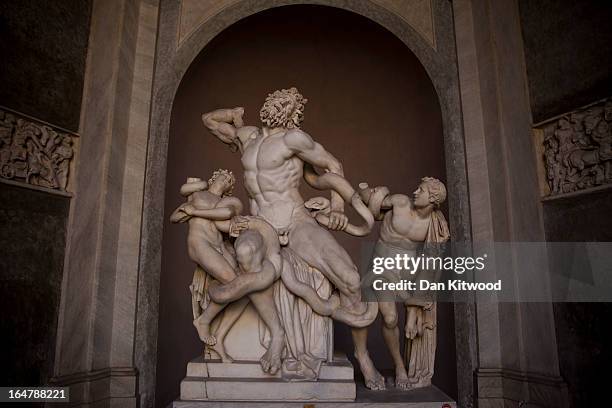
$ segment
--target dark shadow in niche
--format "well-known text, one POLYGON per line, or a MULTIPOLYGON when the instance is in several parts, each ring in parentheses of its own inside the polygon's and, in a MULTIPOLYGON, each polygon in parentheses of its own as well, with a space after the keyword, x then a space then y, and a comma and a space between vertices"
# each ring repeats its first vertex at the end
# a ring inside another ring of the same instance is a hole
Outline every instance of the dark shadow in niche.
MULTIPOLYGON (((554 303, 554 311, 560 372, 567 384, 571 400, 571 406, 578 407, 596 406, 610 399, 606 391, 609 376, 600 374, 607 372, 612 362, 612 351, 609 346, 612 341, 612 329, 609 323, 612 318, 612 303, 554 303)), ((604 191, 548 201, 543 204, 544 222, 547 242, 612 242, 612 192, 604 191)), ((553 254, 549 253, 549 261, 552 266, 558 261, 553 254)))
MULTIPOLYGON (((244 106, 246 123, 259 125, 259 109, 266 95, 273 90, 295 86, 309 99, 302 128, 342 162, 346 176, 355 185, 361 181, 389 186, 391 191, 411 194, 422 176, 429 175, 445 180, 445 168, 442 120, 437 96, 429 77, 416 57, 399 39, 376 23, 350 12, 324 6, 285 6, 259 13, 234 24, 211 41, 194 61, 182 80, 173 105, 168 153, 160 299, 156 400, 159 408, 178 398, 180 382, 185 375, 186 363, 203 350, 191 321, 191 303, 188 287, 191 282, 194 266, 187 256, 185 225, 171 225, 167 218, 183 200, 177 191, 189 176, 208 178, 217 167, 233 170, 239 180, 235 193, 245 204, 248 200, 243 187, 240 158, 206 131, 201 123, 201 114, 222 107, 244 106)), ((453 308, 450 304, 440 305, 437 362, 434 383, 453 398, 457 396, 453 308)), ((388 369, 393 366, 381 336, 380 321, 370 329, 369 346, 372 357, 380 369, 388 369)), ((335 328, 335 347, 352 355, 352 342, 348 328, 338 324, 335 328)), ((358 264, 362 240, 339 233, 335 235, 358 264)), ((305 187, 302 192, 305 198, 321 194, 305 187)), ((377 228, 368 239, 376 240, 377 228)))
POLYGON ((0 331, 2 335, 2 351, 0 355, 0 363, 4 369, 2 380, 3 386, 44 386, 52 374, 56 337, 56 331, 60 300, 66 230, 70 198, 0 183, 0 245, 2 255, 0 259, 0 308, 3 312, 0 321, 0 331))
POLYGON ((0 2, 0 54, 4 60, 0 67, 0 76, 2 83, 0 90, 0 105, 2 105, 72 131, 78 131, 79 125, 92 4, 92 0, 48 0, 43 2, 35 0, 24 0, 16 2, 0 2))
POLYGON ((610 68, 612 64, 612 1, 538 0, 540 1, 519 0, 520 19, 523 38, 531 107, 534 123, 540 122, 609 96, 612 89, 612 77, 610 68))

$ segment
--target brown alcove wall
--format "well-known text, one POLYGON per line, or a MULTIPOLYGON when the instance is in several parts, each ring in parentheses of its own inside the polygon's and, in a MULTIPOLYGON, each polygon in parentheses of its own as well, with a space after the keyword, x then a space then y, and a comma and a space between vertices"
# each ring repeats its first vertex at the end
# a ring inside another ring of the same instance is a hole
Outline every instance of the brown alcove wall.
MULTIPOLYGON (((411 194, 421 177, 427 175, 445 180, 442 120, 436 93, 422 65, 404 44, 388 31, 368 19, 340 9, 318 6, 286 6, 256 14, 231 26, 210 42, 195 60, 182 80, 173 105, 168 153, 160 299, 156 404, 161 408, 178 396, 180 380, 185 376, 186 363, 203 349, 191 322, 191 302, 188 288, 194 268, 186 253, 186 225, 172 225, 167 221, 170 214, 183 200, 177 191, 188 176, 207 178, 217 168, 233 169, 239 181, 234 193, 246 203, 239 157, 205 130, 201 121, 201 114, 222 107, 245 106, 246 124, 259 125, 259 109, 267 93, 277 89, 296 86, 308 100, 302 128, 342 162, 347 178, 355 185, 361 181, 389 186, 391 191, 411 194)), ((452 305, 444 304, 439 307, 438 351, 434 383, 451 396, 456 396, 455 344, 452 305)), ((378 321, 369 335, 370 354, 380 370, 393 367, 384 345, 378 321)), ((337 237, 358 264, 364 240, 337 233, 337 237)), ((352 344, 348 328, 337 324, 335 328, 335 347, 352 354, 352 344)), ((305 198, 320 194, 304 187, 305 198)), ((373 241, 377 235, 377 230, 367 239, 373 241)))

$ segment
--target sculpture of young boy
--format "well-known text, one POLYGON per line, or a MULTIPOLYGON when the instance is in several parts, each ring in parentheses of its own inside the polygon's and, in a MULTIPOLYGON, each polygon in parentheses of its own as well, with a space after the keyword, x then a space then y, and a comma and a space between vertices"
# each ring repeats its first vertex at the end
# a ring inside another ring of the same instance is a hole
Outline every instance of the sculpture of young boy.
MULTIPOLYGON (((413 199, 403 194, 390 194, 386 187, 369 188, 366 182, 359 185, 361 198, 367 203, 375 218, 382 221, 379 238, 374 251, 374 257, 394 257, 398 254, 403 255, 415 256, 415 250, 418 244, 432 245, 444 243, 449 239, 448 224, 438 208, 447 196, 444 184, 435 178, 425 177, 413 194, 413 199)), ((431 302, 415 301, 407 298, 404 303, 407 309, 405 332, 408 343, 406 359, 409 365, 408 370, 401 354, 397 310, 394 302, 379 301, 379 308, 384 320, 382 331, 385 342, 392 355, 395 367, 395 384, 397 388, 408 389, 430 385, 433 374, 436 342, 435 322, 435 303, 431 302)), ((398 270, 390 272, 398 274, 398 270)))
POLYGON ((242 210, 242 205, 238 199, 229 195, 235 183, 235 178, 231 172, 220 169, 214 173, 208 183, 192 177, 181 187, 181 194, 187 197, 187 201, 179 206, 170 217, 172 222, 189 222, 188 252, 191 259, 198 265, 192 286, 192 291, 195 297, 200 299, 201 309, 199 316, 194 304, 194 324, 202 341, 219 353, 223 361, 232 361, 231 357, 224 352, 223 339, 250 300, 271 333, 271 343, 261 360, 262 369, 273 374, 280 369, 282 352, 284 344, 284 332, 275 309, 271 284, 280 274, 280 247, 274 231, 266 222, 246 217, 236 217, 242 210), (239 299, 223 300, 223 294, 226 287, 238 281, 251 283, 249 290, 244 292, 239 299), (237 300, 226 313, 217 330, 217 338, 211 332, 211 322, 232 300, 237 300), (230 232, 233 227, 235 235, 240 235, 242 229, 251 228, 237 239, 234 251, 228 241, 224 241, 223 232, 230 232), (206 274, 214 278, 219 283, 207 284, 206 274), (242 273, 249 273, 240 280, 235 279, 242 273), (217 293, 216 297, 208 292, 217 293))

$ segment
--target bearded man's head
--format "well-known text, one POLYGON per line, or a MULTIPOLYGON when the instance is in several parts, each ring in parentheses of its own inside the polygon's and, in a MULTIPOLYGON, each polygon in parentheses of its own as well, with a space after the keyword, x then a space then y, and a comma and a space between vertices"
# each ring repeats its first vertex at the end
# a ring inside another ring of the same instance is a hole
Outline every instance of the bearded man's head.
POLYGON ((263 124, 268 127, 284 127, 290 129, 299 128, 303 119, 304 109, 307 99, 303 97, 295 87, 287 89, 278 90, 268 95, 260 111, 260 118, 263 124))

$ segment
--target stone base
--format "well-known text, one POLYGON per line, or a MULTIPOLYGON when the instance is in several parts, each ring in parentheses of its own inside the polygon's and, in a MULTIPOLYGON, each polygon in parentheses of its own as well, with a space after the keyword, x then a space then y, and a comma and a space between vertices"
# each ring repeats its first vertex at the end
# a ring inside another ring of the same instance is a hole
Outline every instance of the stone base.
POLYGON ((323 363, 321 369, 318 381, 299 381, 291 382, 283 380, 279 373, 272 375, 267 374, 262 371, 258 362, 252 361, 235 361, 231 363, 223 363, 219 360, 212 360, 199 357, 189 363, 187 369, 187 376, 181 383, 180 401, 175 402, 175 406, 191 401, 348 401, 354 401, 356 394, 356 387, 354 379, 354 371, 350 362, 344 356, 336 355, 332 363, 323 363))
POLYGON ((476 381, 478 389, 478 407, 495 407, 510 404, 514 401, 525 401, 527 406, 565 408, 569 406, 569 399, 567 387, 562 378, 522 372, 508 369, 486 368, 479 368, 476 373, 476 381))
POLYGON ((395 388, 393 384, 392 372, 385 372, 387 391, 372 391, 364 387, 362 378, 354 379, 354 369, 346 357, 336 353, 333 362, 322 365, 318 381, 287 382, 282 379, 279 373, 275 375, 269 375, 262 372, 258 362, 250 361, 236 361, 230 364, 216 360, 199 357, 188 363, 187 376, 181 383, 181 395, 179 400, 173 402, 172 408, 238 408, 247 406, 251 408, 302 408, 309 406, 320 408, 340 407, 345 408, 359 407, 364 408, 400 408, 456 408, 456 403, 443 392, 434 386, 406 391, 395 388))
POLYGON ((241 408, 245 407, 254 408, 302 408, 306 407, 319 408, 442 408, 457 408, 456 403, 444 393, 434 386, 407 391, 400 390, 393 388, 391 376, 387 380, 387 391, 373 391, 366 389, 361 381, 357 379, 357 397, 355 401, 304 401, 300 402, 288 401, 248 402, 226 401, 177 401, 173 402, 173 408, 241 408))
MULTIPOLYGON (((322 402, 311 403, 307 402, 262 402, 256 403, 234 402, 229 402, 179 401, 175 401, 172 408, 266 408, 270 407, 275 408, 348 408, 441 408, 446 408, 445 403, 437 402, 373 402, 322 402)), ((456 408, 456 402, 448 403, 448 408, 456 408)))

